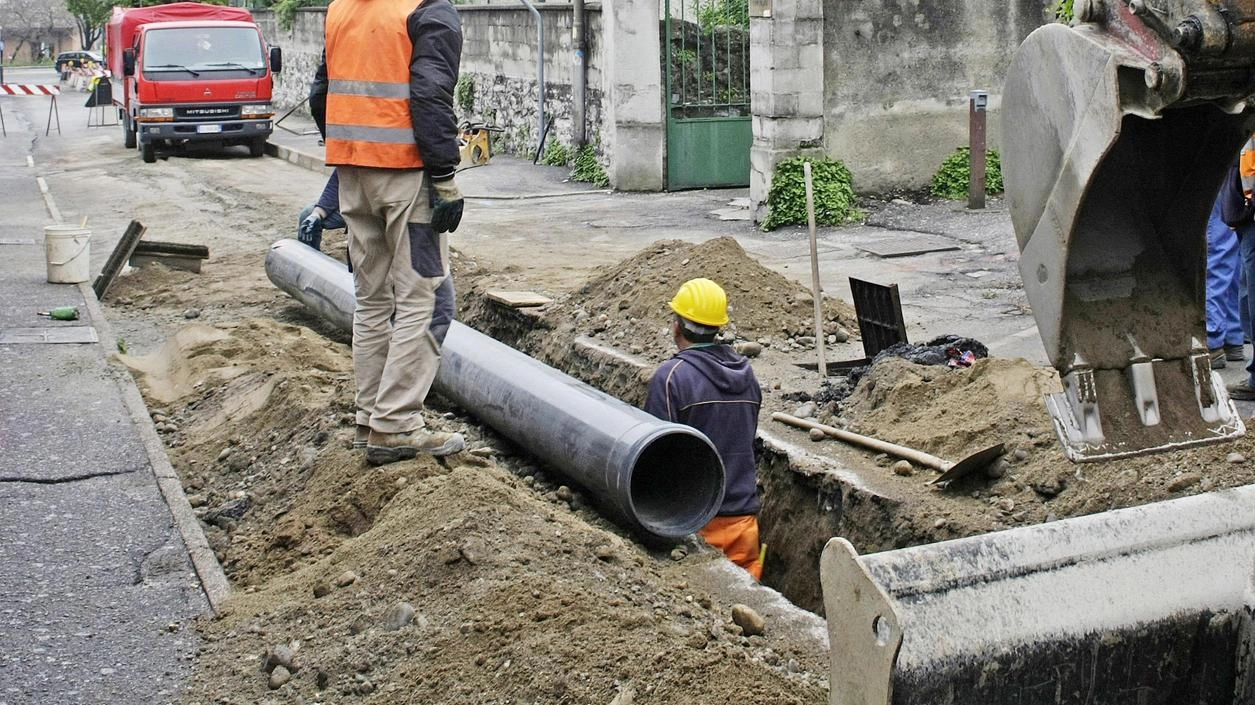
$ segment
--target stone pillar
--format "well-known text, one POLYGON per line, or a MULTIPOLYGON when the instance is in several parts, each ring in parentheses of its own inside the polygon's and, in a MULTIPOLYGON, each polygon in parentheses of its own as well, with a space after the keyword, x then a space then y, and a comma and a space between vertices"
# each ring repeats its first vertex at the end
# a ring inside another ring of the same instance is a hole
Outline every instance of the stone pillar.
POLYGON ((782 159, 805 154, 824 155, 824 45, 822 0, 770 0, 770 17, 763 17, 760 12, 750 12, 750 80, 753 139, 751 148, 750 199, 755 222, 761 221, 767 214, 766 201, 775 167, 782 159))
POLYGON ((609 157, 608 175, 612 186, 621 190, 656 191, 664 189, 665 125, 662 103, 662 67, 660 36, 660 0, 604 0, 602 12, 604 65, 603 78, 605 122, 602 133, 609 143, 602 146, 609 157))

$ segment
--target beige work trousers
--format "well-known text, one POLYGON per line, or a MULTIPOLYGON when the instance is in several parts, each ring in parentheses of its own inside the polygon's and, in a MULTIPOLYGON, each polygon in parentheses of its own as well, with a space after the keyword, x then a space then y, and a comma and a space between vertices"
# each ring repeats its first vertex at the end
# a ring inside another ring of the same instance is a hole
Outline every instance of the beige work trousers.
POLYGON ((424 427, 421 411, 440 364, 440 345, 430 332, 436 289, 448 274, 447 238, 432 231, 428 186, 424 171, 339 166, 340 206, 347 225, 356 296, 352 349, 356 387, 357 423, 382 433, 403 433, 424 427))

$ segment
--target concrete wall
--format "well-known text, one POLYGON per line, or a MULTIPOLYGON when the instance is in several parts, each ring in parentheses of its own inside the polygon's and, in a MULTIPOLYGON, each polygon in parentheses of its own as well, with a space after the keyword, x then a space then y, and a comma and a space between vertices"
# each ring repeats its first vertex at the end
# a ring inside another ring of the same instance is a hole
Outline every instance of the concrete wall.
POLYGON ((967 144, 968 91, 979 88, 990 92, 989 132, 990 146, 998 147, 1000 92, 1012 54, 1026 35, 1049 19, 1050 0, 757 0, 751 5, 769 9, 770 18, 756 13, 751 21, 751 86, 754 96, 754 146, 752 150, 751 199, 760 218, 776 162, 796 154, 824 154, 844 161, 854 174, 856 190, 867 194, 926 188, 937 167, 955 148, 967 144))
POLYGON ((991 146, 997 147, 1001 133, 998 119, 1001 90, 1012 54, 1026 35, 1046 21, 1049 0, 826 0, 824 18, 826 107, 824 128, 826 153, 845 161, 855 174, 858 189, 875 191, 924 187, 945 157, 968 140, 968 92, 974 88, 990 92, 989 136, 991 146))

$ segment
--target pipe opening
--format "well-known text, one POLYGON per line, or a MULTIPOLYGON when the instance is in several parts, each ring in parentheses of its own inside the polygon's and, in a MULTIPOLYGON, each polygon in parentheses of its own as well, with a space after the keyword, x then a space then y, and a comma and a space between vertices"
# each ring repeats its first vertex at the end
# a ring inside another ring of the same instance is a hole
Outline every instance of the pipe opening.
POLYGON ((686 433, 666 433, 650 441, 637 457, 631 475, 630 502, 638 520, 647 531, 664 537, 679 538, 695 532, 703 526, 715 512, 722 497, 724 469, 716 451, 703 438, 686 433))

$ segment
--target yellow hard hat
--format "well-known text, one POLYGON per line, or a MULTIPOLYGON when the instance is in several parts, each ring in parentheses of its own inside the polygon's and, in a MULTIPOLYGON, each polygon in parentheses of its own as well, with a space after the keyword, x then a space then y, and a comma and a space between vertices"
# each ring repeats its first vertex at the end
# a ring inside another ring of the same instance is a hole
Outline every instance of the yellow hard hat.
POLYGON ((705 326, 722 327, 728 323, 727 302, 725 291, 716 283, 706 278, 696 278, 684 283, 669 304, 670 308, 682 318, 705 326))

